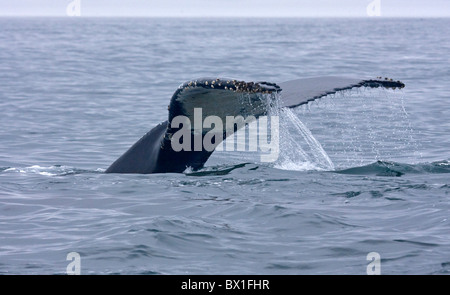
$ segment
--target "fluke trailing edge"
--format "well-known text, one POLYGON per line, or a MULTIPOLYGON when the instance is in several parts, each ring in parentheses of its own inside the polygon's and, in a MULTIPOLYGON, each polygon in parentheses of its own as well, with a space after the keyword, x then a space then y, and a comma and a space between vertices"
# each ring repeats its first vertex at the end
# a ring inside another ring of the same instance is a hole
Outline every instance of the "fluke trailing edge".
POLYGON ((357 87, 367 87, 402 88, 406 86, 401 82, 386 78, 380 78, 363 80, 336 76, 298 79, 277 84, 266 82, 247 82, 221 78, 203 78, 186 82, 179 86, 170 100, 168 120, 159 124, 147 133, 107 169, 105 173, 182 173, 188 166, 195 170, 202 168, 218 144, 228 136, 252 120, 234 121, 231 127, 226 124, 221 125, 216 122, 225 122, 228 117, 239 117, 256 119, 267 114, 270 107, 274 105, 291 108, 301 105, 333 93, 357 87), (186 129, 183 140, 190 148, 180 150, 172 146, 172 138, 186 129), (212 117, 209 129, 198 129, 190 123, 212 117), (203 143, 206 136, 211 137, 211 144, 209 148, 197 143, 203 143), (283 96, 279 102, 278 92, 283 96), (198 118, 198 108, 202 117, 198 118))

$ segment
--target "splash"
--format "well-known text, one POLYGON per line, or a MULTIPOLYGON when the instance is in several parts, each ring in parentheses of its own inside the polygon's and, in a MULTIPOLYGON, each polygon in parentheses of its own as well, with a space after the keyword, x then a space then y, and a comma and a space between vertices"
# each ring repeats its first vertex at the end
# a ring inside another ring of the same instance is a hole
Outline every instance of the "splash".
POLYGON ((290 108, 282 108, 282 98, 278 93, 276 98, 273 103, 269 105, 268 114, 278 116, 280 125, 279 132, 279 158, 274 164, 275 168, 286 170, 297 170, 301 171, 308 170, 334 170, 334 165, 330 158, 325 151, 319 141, 315 138, 310 130, 306 126, 290 108), (298 134, 302 137, 299 139, 298 134))
POLYGON ((288 170, 334 170, 334 165, 330 158, 323 148, 319 141, 314 137, 312 133, 299 118, 295 115, 291 109, 284 108, 280 110, 280 157, 278 161, 275 165, 276 168, 288 170), (303 140, 299 140, 297 133, 299 134, 303 140))
POLYGON ((313 131, 316 137, 323 145, 335 164, 336 169, 342 169, 367 165, 376 161, 396 161, 404 163, 421 163, 420 145, 410 117, 404 104, 404 92, 381 89, 355 89, 328 96, 305 106, 294 109, 294 115, 300 117, 307 126, 313 126, 313 131))

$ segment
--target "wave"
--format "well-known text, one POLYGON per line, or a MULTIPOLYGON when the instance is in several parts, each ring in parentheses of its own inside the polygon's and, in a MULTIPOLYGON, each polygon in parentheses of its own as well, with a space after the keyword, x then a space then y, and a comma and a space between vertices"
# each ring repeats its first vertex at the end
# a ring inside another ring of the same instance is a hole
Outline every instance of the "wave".
POLYGON ((286 162, 281 165, 267 166, 255 163, 242 163, 231 165, 221 165, 209 166, 199 170, 195 171, 188 169, 184 172, 185 175, 190 176, 211 176, 226 175, 235 170, 243 169, 250 170, 255 170, 269 168, 284 170, 289 170, 295 172, 311 172, 311 171, 336 173, 340 174, 355 175, 381 176, 392 177, 400 177, 409 174, 431 174, 450 173, 450 161, 446 160, 428 163, 410 164, 388 161, 379 161, 366 165, 342 169, 340 170, 324 170, 309 162, 304 162, 303 164, 286 162))
POLYGON ((354 167, 341 170, 333 171, 336 173, 342 174, 359 175, 363 175, 386 176, 398 177, 402 176, 406 174, 416 174, 439 173, 450 173, 450 162, 447 160, 429 163, 409 164, 395 162, 383 161, 378 161, 371 164, 358 167, 354 167))
MULTIPOLYGON (((248 162, 226 165, 218 165, 208 166, 196 171, 188 168, 182 173, 187 176, 213 176, 226 175, 233 171, 238 169, 257 170, 264 167, 283 170, 300 171, 309 171, 328 172, 351 175, 363 175, 382 176, 399 177, 408 174, 429 174, 450 173, 450 160, 444 160, 428 163, 410 164, 387 161, 379 161, 366 165, 336 170, 326 170, 320 169, 310 163, 304 163, 303 166, 297 163, 291 163, 292 165, 287 164, 280 167, 276 165, 272 167, 262 165, 258 163, 252 163, 248 162)), ((26 167, 0 167, 0 173, 15 173, 48 176, 65 176, 88 173, 103 173, 106 169, 100 168, 90 170, 61 165, 44 166, 34 165, 26 167)))
POLYGON ((43 166, 35 165, 25 167, 0 167, 0 173, 12 173, 31 174, 35 174, 45 176, 63 176, 79 174, 86 173, 98 173, 103 172, 106 170, 99 168, 95 170, 90 170, 71 167, 62 165, 43 166))

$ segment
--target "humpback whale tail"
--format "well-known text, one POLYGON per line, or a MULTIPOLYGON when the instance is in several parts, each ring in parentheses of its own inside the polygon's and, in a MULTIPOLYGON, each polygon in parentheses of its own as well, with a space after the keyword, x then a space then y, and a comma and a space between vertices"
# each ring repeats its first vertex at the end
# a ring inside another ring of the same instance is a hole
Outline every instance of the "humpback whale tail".
POLYGON ((280 107, 292 108, 309 102, 333 93, 357 87, 367 87, 402 88, 406 86, 401 82, 386 78, 369 79, 363 80, 330 76, 292 80, 278 84, 266 82, 247 82, 221 78, 214 79, 204 78, 186 82, 179 86, 170 100, 168 120, 159 124, 147 133, 107 169, 105 173, 166 173, 171 172, 182 173, 188 166, 195 170, 201 168, 213 152, 215 147, 227 137, 249 122, 267 114, 269 108, 274 104, 280 107), (233 121, 231 125, 218 124, 227 118, 238 116, 249 119, 233 121), (199 121, 207 123, 206 118, 212 119, 207 124, 209 128, 198 128, 195 123, 199 121), (277 101, 280 91, 283 97, 282 101, 277 101), (204 144, 206 136, 209 140, 210 146, 204 144), (174 137, 178 145, 174 146, 174 137))

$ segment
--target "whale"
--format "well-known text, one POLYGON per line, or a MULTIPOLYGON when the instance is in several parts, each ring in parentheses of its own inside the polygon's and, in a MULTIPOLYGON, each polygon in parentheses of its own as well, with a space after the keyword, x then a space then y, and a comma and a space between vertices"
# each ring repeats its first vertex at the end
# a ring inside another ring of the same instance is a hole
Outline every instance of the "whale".
POLYGON ((188 123, 209 118, 216 118, 225 121, 226 118, 240 116, 247 118, 257 119, 268 114, 269 110, 275 106, 279 108, 294 108, 335 93, 360 87, 400 89, 406 87, 403 82, 381 77, 362 79, 350 77, 328 76, 295 79, 279 83, 261 81, 257 82, 247 82, 235 79, 219 78, 200 78, 184 82, 176 89, 171 98, 168 107, 168 119, 158 124, 143 136, 105 170, 105 173, 136 173, 140 174, 163 173, 183 173, 188 167, 195 171, 201 169, 214 151, 215 147, 233 133, 246 125, 246 121, 227 126, 199 129, 194 128, 188 123), (188 148, 181 149, 174 148, 173 138, 184 130, 183 145, 188 148), (212 131, 214 135, 209 148, 201 144, 207 135, 211 136, 212 131), (197 110, 201 110, 200 119, 197 110))

